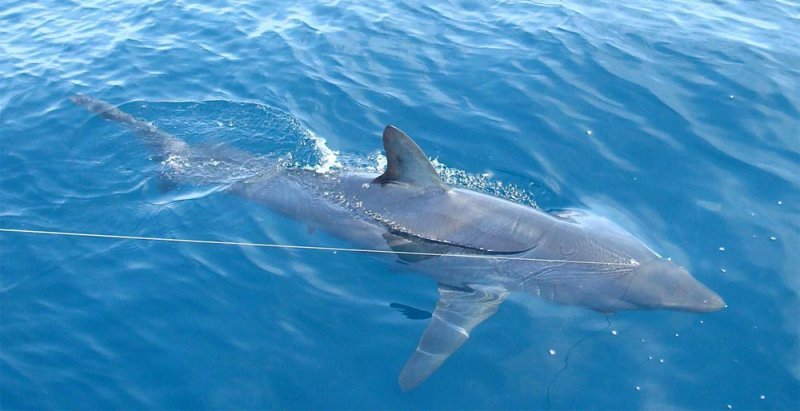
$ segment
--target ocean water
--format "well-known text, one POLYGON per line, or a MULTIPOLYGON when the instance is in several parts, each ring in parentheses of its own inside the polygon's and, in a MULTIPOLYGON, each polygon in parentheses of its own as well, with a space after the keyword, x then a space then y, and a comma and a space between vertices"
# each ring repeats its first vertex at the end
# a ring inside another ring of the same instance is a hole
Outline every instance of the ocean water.
MULTIPOLYGON (((557 306, 526 295, 513 295, 425 384, 406 394, 397 385, 397 375, 416 345, 438 296, 434 280, 362 254, 47 236, 0 232, 0 409, 440 409, 799 409, 800 405, 800 41, 800 5, 793 1, 603 1, 523 2, 435 1, 416 4, 388 1, 3 1, 0 5, 0 228, 345 247, 343 241, 208 186, 164 187, 160 165, 130 131, 88 113, 66 99, 77 92, 101 98, 194 144, 231 146, 321 172, 334 169, 382 169, 380 130, 393 123, 415 138, 449 182, 545 209, 579 209, 607 216, 680 264, 726 299, 727 309, 706 315, 665 311, 623 312, 607 316, 577 307, 557 306), (397 304, 421 309, 422 315, 404 316, 397 304)), ((230 164, 234 176, 254 172, 247 165, 230 164)))

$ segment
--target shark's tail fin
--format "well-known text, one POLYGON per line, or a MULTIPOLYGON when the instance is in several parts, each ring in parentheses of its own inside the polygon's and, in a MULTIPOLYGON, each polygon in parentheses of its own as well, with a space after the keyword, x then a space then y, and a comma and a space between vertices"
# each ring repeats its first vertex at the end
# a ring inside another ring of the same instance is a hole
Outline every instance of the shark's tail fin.
POLYGON ((149 122, 142 120, 120 110, 107 102, 83 95, 74 95, 70 97, 71 101, 86 108, 90 112, 98 114, 107 119, 121 123, 131 128, 137 135, 141 137, 148 146, 155 154, 167 156, 171 154, 179 155, 183 155, 187 153, 189 149, 185 142, 170 134, 162 131, 149 122))

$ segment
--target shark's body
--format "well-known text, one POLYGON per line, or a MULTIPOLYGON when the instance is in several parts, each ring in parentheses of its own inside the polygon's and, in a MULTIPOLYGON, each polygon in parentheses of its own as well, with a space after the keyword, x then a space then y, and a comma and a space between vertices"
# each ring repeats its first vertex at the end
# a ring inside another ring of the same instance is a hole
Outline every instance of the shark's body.
MULTIPOLYGON (((472 329, 494 313, 510 292, 525 292, 558 303, 582 306, 604 312, 639 309, 672 309, 699 312, 715 311, 725 306, 721 298, 696 280, 684 269, 660 257, 632 235, 605 219, 587 214, 554 216, 537 209, 469 190, 448 187, 439 177, 425 155, 410 138, 394 127, 387 126, 383 135, 388 164, 386 172, 380 175, 361 173, 326 173, 277 167, 271 172, 236 181, 228 187, 229 192, 258 202, 278 212, 314 225, 359 247, 393 252, 410 267, 437 280, 441 297, 417 348, 400 374, 399 383, 404 390, 412 389, 429 377, 468 337, 472 329)), ((129 125, 160 156, 190 159, 215 154, 198 152, 184 142, 103 102, 82 96, 74 96, 74 101, 107 118, 129 125)), ((237 162, 248 156, 243 153, 237 153, 237 162)))

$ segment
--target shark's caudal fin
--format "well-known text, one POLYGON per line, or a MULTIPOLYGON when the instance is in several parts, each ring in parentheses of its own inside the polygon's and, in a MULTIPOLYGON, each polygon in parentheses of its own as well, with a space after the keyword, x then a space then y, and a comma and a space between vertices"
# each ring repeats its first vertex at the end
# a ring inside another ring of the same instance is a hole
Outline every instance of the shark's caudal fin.
POLYGON ((411 390, 423 382, 443 364, 445 360, 467 340, 471 331, 479 324, 495 313, 508 294, 506 290, 490 288, 475 288, 469 289, 455 288, 439 284, 440 299, 434 312, 430 323, 420 339, 417 349, 408 360, 399 377, 399 384, 404 391, 411 390))
POLYGON ((399 183, 422 188, 435 187, 446 188, 445 183, 441 180, 427 157, 415 142, 400 130, 390 125, 385 128, 383 135, 383 141, 387 159, 387 170, 373 181, 377 183, 384 184, 391 183, 399 183))
POLYGON ((131 128, 146 143, 148 147, 154 154, 161 155, 184 155, 188 152, 189 148, 186 143, 174 136, 160 130, 149 122, 134 117, 120 110, 107 102, 83 95, 74 95, 70 97, 71 101, 86 108, 90 112, 98 114, 106 119, 118 122, 131 128))

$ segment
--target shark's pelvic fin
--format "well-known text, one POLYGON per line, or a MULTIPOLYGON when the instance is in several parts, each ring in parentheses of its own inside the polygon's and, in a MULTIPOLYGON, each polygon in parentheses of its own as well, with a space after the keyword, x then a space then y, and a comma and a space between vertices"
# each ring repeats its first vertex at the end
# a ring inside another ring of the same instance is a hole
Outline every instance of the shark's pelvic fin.
POLYGON ((383 141, 387 159, 387 169, 383 174, 375 179, 374 183, 386 184, 391 183, 402 183, 422 188, 435 187, 446 189, 446 185, 440 178, 425 154, 412 139, 396 127, 388 125, 383 132, 383 141))
POLYGON ((405 391, 415 388, 429 377, 454 352, 467 340, 471 331, 479 324, 495 313, 500 305, 508 295, 508 291, 494 287, 488 288, 474 287, 469 289, 455 288, 439 284, 440 298, 429 325, 423 334, 416 350, 408 360, 399 376, 400 387, 405 391))

